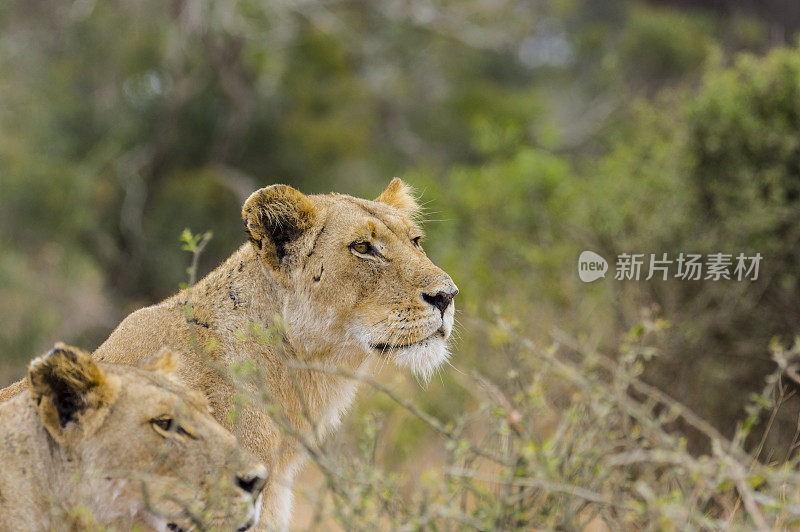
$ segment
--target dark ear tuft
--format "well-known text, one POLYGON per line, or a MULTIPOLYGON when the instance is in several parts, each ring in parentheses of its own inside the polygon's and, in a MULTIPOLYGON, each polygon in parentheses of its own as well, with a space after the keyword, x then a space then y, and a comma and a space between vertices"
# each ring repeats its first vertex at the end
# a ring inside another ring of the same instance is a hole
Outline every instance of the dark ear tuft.
POLYGON ((31 393, 45 428, 58 440, 63 440, 70 425, 75 424, 84 435, 93 432, 102 421, 108 408, 116 397, 119 385, 117 380, 108 378, 90 355, 76 348, 58 343, 49 353, 32 361, 28 370, 28 377, 31 393))
POLYGON ((249 239, 256 249, 264 251, 267 259, 273 268, 278 268, 286 254, 286 245, 297 238, 314 223, 315 206, 312 200, 290 186, 284 185, 273 185, 254 192, 246 201, 242 210, 242 216, 249 239))

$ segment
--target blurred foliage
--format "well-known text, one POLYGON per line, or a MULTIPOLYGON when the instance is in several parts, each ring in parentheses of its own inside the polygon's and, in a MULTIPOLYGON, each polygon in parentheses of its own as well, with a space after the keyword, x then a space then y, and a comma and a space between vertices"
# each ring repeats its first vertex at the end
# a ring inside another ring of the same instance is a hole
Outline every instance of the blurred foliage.
MULTIPOLYGON (((681 397, 704 416, 731 423, 740 415, 742 403, 724 392, 728 389, 755 390, 773 365, 764 348, 775 335, 790 340, 800 328, 795 308, 800 297, 794 265, 798 263, 798 220, 800 216, 800 148, 798 104, 800 100, 800 49, 778 49, 761 59, 751 55, 740 56, 730 68, 718 58, 707 66, 700 87, 673 91, 652 102, 639 102, 630 113, 631 118, 611 136, 609 153, 588 171, 594 174, 582 212, 586 214, 585 228, 596 237, 598 247, 611 256, 624 252, 692 252, 761 253, 764 258, 758 281, 751 284, 673 281, 621 287, 621 293, 609 294, 609 303, 618 310, 621 323, 631 322, 641 304, 656 303, 675 327, 668 339, 670 347, 652 368, 651 380, 681 397), (635 180, 621 185, 619 176, 630 176, 635 180)), ((790 437, 796 421, 788 411, 784 437, 790 437)))
MULTIPOLYGON (((476 401, 458 382, 460 371, 476 370, 500 382, 515 364, 504 328, 475 328, 476 320, 501 320, 536 341, 547 342, 554 330, 564 330, 588 344, 613 351, 645 309, 656 309, 672 325, 642 377, 702 414, 731 438, 749 400, 775 366, 766 346, 775 335, 787 341, 798 332, 798 211, 800 207, 800 49, 786 46, 791 36, 743 10, 728 15, 636 1, 595 2, 576 0, 256 2, 121 0, 103 3, 8 0, 0 5, 0 326, 2 382, 21 376, 24 363, 58 339, 93 349, 128 312, 169 295, 185 277, 186 260, 177 241, 183 228, 214 232, 199 266, 206 273, 244 241, 238 212, 245 197, 258 187, 282 181, 309 193, 335 191, 374 198, 393 175, 400 175, 423 194, 429 255, 453 276, 460 288, 455 366, 417 397, 421 407, 450 423, 476 401), (588 248, 610 259, 620 253, 760 252, 764 257, 760 279, 755 283, 663 281, 580 283, 575 272, 577 255, 588 248)), ((376 396, 362 402, 354 420, 378 411, 392 435, 383 443, 395 467, 407 467, 427 447, 424 427, 376 396)), ((791 402, 778 415, 767 444, 780 449, 794 434, 796 405, 791 402)))
POLYGON ((643 79, 657 83, 672 77, 684 75, 688 72, 698 70, 703 64, 714 43, 714 29, 713 20, 697 13, 639 7, 632 9, 628 23, 623 30, 620 39, 620 62, 628 69, 635 70, 643 79))

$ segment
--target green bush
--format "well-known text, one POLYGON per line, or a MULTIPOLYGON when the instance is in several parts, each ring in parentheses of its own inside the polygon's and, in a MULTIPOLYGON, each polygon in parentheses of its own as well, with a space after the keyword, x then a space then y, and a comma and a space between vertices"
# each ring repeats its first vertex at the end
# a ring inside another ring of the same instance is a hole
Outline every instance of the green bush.
MULTIPOLYGON (((584 170, 589 190, 583 206, 584 228, 609 255, 627 252, 707 253, 718 252, 763 255, 758 281, 750 283, 699 281, 654 282, 623 286, 613 300, 622 323, 631 323, 642 304, 657 303, 674 327, 664 355, 653 366, 647 377, 664 389, 671 391, 729 431, 749 395, 773 367, 763 347, 775 336, 790 340, 798 331, 797 307, 800 302, 797 265, 800 260, 798 223, 800 200, 800 48, 776 49, 763 58, 743 54, 732 67, 713 62, 707 69, 700 87, 673 91, 654 102, 640 102, 631 113, 633 119, 617 131, 608 154, 598 165, 584 170)), ((793 420, 787 419, 783 435, 791 435, 793 420)))

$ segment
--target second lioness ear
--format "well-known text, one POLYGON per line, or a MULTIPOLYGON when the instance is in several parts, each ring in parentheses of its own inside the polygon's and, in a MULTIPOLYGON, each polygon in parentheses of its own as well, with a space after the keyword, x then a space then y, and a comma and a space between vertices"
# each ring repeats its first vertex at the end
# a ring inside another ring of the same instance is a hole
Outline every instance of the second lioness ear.
POLYGON ((179 355, 168 347, 164 346, 156 354, 140 362, 137 366, 142 369, 158 373, 167 378, 176 378, 181 362, 179 355))
POLYGON ((259 250, 263 251, 265 257, 271 266, 277 270, 286 254, 286 245, 297 238, 314 224, 315 206, 312 200, 292 187, 278 184, 263 188, 253 193, 246 201, 243 207, 242 215, 250 241, 259 250))
POLYGON ((399 178, 395 176, 384 191, 377 197, 375 201, 387 204, 399 210, 405 216, 412 219, 416 214, 419 208, 417 201, 410 186, 405 183, 399 178))
POLYGON ((68 444, 75 440, 90 435, 100 427, 116 398, 119 390, 119 379, 113 375, 106 375, 89 354, 79 349, 61 344, 57 344, 49 353, 32 361, 29 366, 28 377, 31 393, 42 422, 47 431, 61 444, 68 444))

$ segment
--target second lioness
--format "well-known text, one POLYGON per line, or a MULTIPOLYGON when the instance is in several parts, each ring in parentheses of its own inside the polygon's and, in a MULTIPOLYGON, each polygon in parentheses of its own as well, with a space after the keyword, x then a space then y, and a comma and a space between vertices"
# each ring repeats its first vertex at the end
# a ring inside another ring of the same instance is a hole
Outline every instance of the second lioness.
POLYGON ((172 381, 178 358, 166 349, 135 367, 95 362, 88 353, 59 343, 53 350, 30 363, 25 391, 0 404, 0 530, 18 532, 143 529, 158 532, 195 530, 209 526, 219 530, 248 530, 258 522, 260 492, 266 481, 266 470, 249 452, 243 452, 232 435, 211 418, 205 397, 172 381))
POLYGON ((251 363, 260 374, 267 394, 280 406, 292 429, 305 434, 313 432, 311 420, 320 434, 334 427, 354 396, 355 381, 309 370, 292 373, 285 361, 300 358, 306 362, 369 371, 374 361, 388 358, 426 378, 448 357, 447 342, 453 326, 455 285, 449 276, 429 260, 420 244, 422 230, 412 221, 418 207, 407 186, 396 178, 374 202, 340 194, 307 196, 286 185, 273 185, 253 193, 243 206, 242 214, 249 241, 192 289, 190 315, 185 312, 190 295, 183 291, 157 305, 137 311, 124 320, 94 355, 101 360, 134 364, 141 353, 167 345, 189 356, 180 375, 182 382, 207 394, 219 420, 231 427, 247 447, 257 454, 272 470, 265 494, 264 521, 278 529, 288 524, 291 502, 291 482, 303 455, 270 416, 258 408, 243 408, 234 427, 228 415, 234 405, 235 389, 222 378, 214 364, 251 363), (286 330, 275 346, 252 334, 242 334, 254 323, 270 326, 278 315, 286 330), (207 361, 193 345, 210 348, 207 361))

